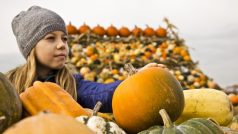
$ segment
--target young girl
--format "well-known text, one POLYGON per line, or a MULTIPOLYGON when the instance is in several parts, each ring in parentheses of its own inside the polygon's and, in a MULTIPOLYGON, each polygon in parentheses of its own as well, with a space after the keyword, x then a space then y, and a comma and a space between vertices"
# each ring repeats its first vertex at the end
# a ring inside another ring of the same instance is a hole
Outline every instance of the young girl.
MULTIPOLYGON (((38 6, 33 6, 26 11, 21 12, 16 16, 15 16, 12 22, 12 29, 17 41, 20 51, 23 55, 26 60, 25 64, 14 69, 8 72, 7 76, 14 85, 17 90, 19 94, 32 85, 35 80, 43 81, 47 81, 54 82, 58 84, 70 94, 71 94, 78 103, 84 107, 89 108, 93 108, 97 101, 101 101, 103 105, 100 111, 105 112, 112 112, 112 108, 111 104, 114 91, 121 81, 117 81, 109 84, 105 84, 88 81, 84 80, 80 74, 71 74, 67 66, 66 61, 69 49, 67 42, 67 35, 66 26, 64 21, 59 15, 52 11, 38 6)), ((141 70, 145 68, 154 66, 157 67, 166 67, 163 65, 154 63, 150 63, 139 70, 141 70)))

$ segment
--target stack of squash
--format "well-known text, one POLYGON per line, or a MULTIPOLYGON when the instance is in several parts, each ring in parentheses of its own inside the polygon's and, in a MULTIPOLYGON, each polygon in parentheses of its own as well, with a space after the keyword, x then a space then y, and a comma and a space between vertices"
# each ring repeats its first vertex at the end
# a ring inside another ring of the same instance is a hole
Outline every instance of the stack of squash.
POLYGON ((112 25, 106 29, 99 25, 93 28, 91 28, 85 24, 78 29, 70 23, 67 27, 70 35, 69 43, 71 47, 71 62, 74 63, 80 73, 86 78, 95 81, 108 83, 117 80, 124 80, 115 90, 112 100, 112 104, 113 112, 111 117, 94 109, 92 115, 92 110, 88 110, 82 107, 63 89, 55 83, 36 81, 34 84, 19 95, 11 84, 2 73, 0 76, 0 132, 6 134, 12 134, 16 133, 21 134, 29 133, 33 134, 42 133, 72 134, 81 133, 85 134, 102 133, 110 133, 121 134, 130 133, 134 134, 161 133, 167 134, 171 133, 196 134, 204 133, 211 134, 221 134, 228 131, 236 133, 238 132, 220 126, 228 126, 236 130, 237 117, 233 114, 233 107, 227 95, 223 92, 212 88, 220 88, 216 84, 201 71, 192 60, 184 43, 174 31, 174 26, 166 20, 167 29, 159 28, 155 30, 148 26, 143 30, 136 26, 131 32, 128 28, 122 27, 119 29, 112 25), (126 62, 132 63, 136 67, 140 67, 150 62, 165 63, 172 71, 161 68, 152 67, 133 73, 129 73, 122 69, 126 62), (22 120, 22 106, 30 116, 22 120))
POLYGON ((139 68, 151 62, 163 63, 167 66, 176 77, 176 78, 181 84, 183 89, 190 89, 209 88, 222 89, 216 83, 199 69, 196 61, 193 61, 190 55, 188 45, 187 47, 183 39, 178 36, 176 27, 167 20, 169 19, 165 19, 165 26, 163 27, 153 28, 147 25, 144 29, 137 26, 131 29, 124 26, 117 28, 112 25, 106 28, 99 25, 94 27, 90 27, 84 23, 83 25, 78 28, 70 23, 67 27, 69 35, 68 43, 71 51, 70 56, 70 62, 76 67, 76 71, 82 74, 85 79, 98 82, 107 83, 119 80, 124 80, 128 74, 123 68, 124 64, 129 63, 138 68, 139 68))

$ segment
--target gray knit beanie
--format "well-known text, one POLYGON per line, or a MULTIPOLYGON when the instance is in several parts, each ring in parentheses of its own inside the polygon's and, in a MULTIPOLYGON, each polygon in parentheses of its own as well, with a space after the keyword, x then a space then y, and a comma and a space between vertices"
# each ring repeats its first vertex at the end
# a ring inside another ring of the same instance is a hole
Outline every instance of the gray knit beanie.
POLYGON ((50 10, 36 6, 31 6, 27 11, 23 11, 13 18, 12 23, 12 29, 17 41, 19 48, 21 52, 25 58, 25 60, 30 53, 30 52, 41 39, 47 34, 54 31, 63 31, 66 35, 67 33, 66 26, 64 20, 56 13, 50 10))

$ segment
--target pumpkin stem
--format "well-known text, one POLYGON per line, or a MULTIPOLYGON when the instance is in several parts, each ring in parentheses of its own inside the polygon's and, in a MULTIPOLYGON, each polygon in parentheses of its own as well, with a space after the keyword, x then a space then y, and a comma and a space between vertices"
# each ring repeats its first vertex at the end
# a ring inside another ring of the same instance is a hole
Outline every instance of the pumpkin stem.
POLYGON ((130 76, 138 72, 139 71, 135 68, 133 66, 131 63, 127 63, 127 65, 126 63, 124 67, 127 72, 128 72, 129 76, 130 76))
POLYGON ((161 116, 165 127, 168 128, 172 127, 173 125, 173 124, 170 118, 165 109, 161 109, 159 112, 159 113, 161 116))
POLYGON ((206 119, 216 124, 217 125, 219 125, 219 123, 215 120, 211 118, 206 119))
POLYGON ((92 116, 97 116, 97 114, 102 105, 102 104, 99 100, 94 107, 93 109, 92 116))

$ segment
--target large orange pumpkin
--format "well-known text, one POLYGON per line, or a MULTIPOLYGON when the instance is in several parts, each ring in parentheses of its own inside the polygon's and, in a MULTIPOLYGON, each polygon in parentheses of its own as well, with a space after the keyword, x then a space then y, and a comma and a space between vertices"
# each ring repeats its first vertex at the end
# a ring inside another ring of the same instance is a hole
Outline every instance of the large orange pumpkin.
POLYGON ((172 121, 174 121, 179 117, 183 110, 184 106, 184 97, 181 85, 172 74, 168 71, 164 69, 156 67, 151 67, 140 71, 124 80, 116 89, 113 96, 112 104, 113 112, 115 119, 119 126, 125 130, 130 133, 137 133, 143 130, 147 129, 151 126, 158 124, 162 124, 163 122, 161 118, 159 113, 160 109, 166 109, 166 110, 170 116, 172 121))

